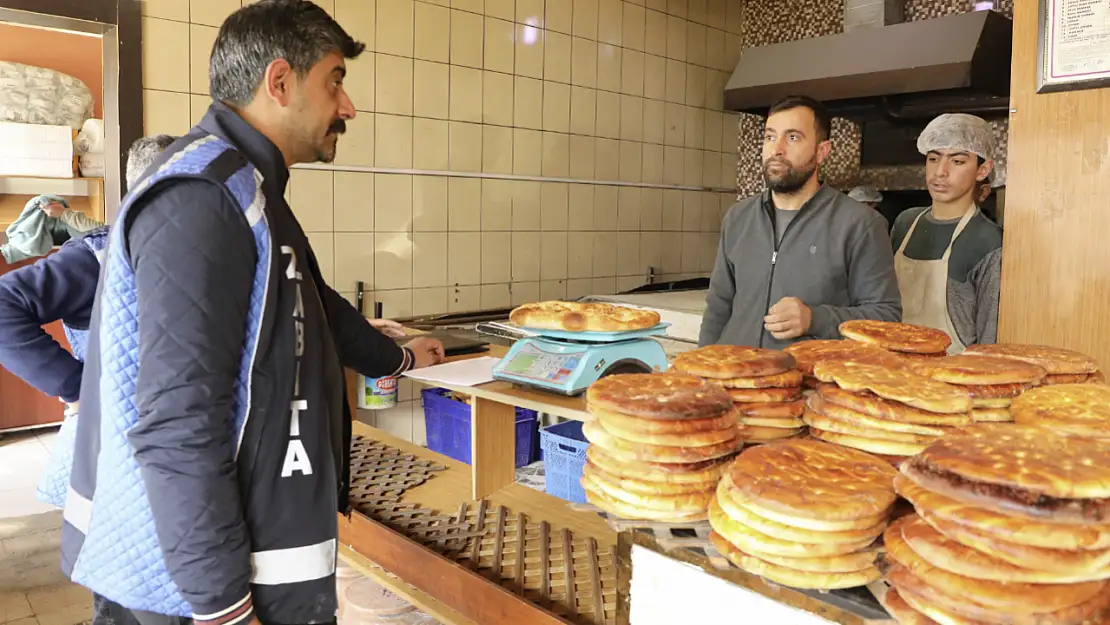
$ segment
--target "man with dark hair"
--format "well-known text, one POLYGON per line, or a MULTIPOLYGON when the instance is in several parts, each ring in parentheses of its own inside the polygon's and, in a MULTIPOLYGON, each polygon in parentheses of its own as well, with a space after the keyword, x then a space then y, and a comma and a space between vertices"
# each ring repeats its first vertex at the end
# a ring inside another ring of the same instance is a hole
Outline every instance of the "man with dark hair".
POLYGON ((990 125, 982 118, 964 114, 945 114, 934 119, 919 136, 917 146, 926 159, 926 180, 932 203, 930 207, 909 209, 897 216, 892 231, 892 242, 906 321, 946 331, 952 340, 948 353, 958 353, 973 343, 996 343, 1001 274, 1002 230, 979 207, 990 192, 989 177, 993 169, 994 138, 990 125))
POLYGON ((96 615, 103 621, 136 618, 141 625, 280 623, 334 623, 337 605, 334 576, 337 542, 337 512, 347 512, 351 419, 344 389, 344 364, 369 377, 389 376, 443 360, 441 343, 419 338, 402 347, 373 328, 355 308, 325 283, 307 238, 283 197, 292 163, 333 160, 338 138, 356 112, 344 89, 345 62, 364 50, 322 9, 308 0, 263 0, 238 9, 222 25, 214 43, 210 72, 213 103, 201 122, 155 161, 120 209, 107 252, 92 317, 73 461, 63 516, 63 569, 71 578, 107 600, 96 615))
POLYGON ((768 191, 732 206, 723 222, 716 263, 713 271, 699 339, 701 346, 716 343, 782 348, 803 337, 838 339, 840 322, 851 319, 900 320, 900 300, 884 217, 818 181, 818 168, 831 152, 829 111, 820 103, 805 96, 792 96, 777 103, 770 109, 763 138, 763 175, 768 191))

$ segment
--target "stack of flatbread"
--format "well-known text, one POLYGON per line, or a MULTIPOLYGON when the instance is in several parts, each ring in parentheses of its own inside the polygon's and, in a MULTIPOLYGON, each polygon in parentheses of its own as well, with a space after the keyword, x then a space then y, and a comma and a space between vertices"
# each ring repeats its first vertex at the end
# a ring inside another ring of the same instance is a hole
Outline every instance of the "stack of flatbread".
POLYGON ((1106 384, 1105 377, 1099 369, 1097 361, 1083 353, 1065 349, 1045 346, 1016 344, 991 344, 989 345, 973 345, 967 348, 964 353, 1011 359, 1037 365, 1043 368, 1048 373, 1041 385, 1072 384, 1081 383, 1106 384))
POLYGON ((915 360, 944 357, 952 339, 944 332, 933 328, 901 323, 870 320, 852 320, 840 323, 839 330, 846 339, 862 342, 882 348, 906 358, 915 360))
POLYGON ((711 543, 737 567, 783 585, 799 588, 834 589, 867 585, 881 576, 874 564, 878 550, 876 540, 887 526, 895 498, 892 483, 898 473, 888 464, 868 454, 814 440, 798 439, 752 447, 740 454, 723 477, 710 510, 711 543))
POLYGON ((515 309, 510 314, 510 319, 513 323, 526 328, 538 330, 555 330, 571 332, 625 332, 651 328, 660 323, 660 314, 654 311, 594 302, 574 302, 549 301, 526 304, 515 309))
POLYGON ((780 351, 729 345, 712 345, 678 354, 674 362, 675 369, 725 386, 734 403, 739 421, 745 428, 744 437, 748 443, 758 443, 797 436, 804 433, 805 425, 801 418, 804 408, 801 388, 802 374, 794 368, 795 362, 793 357, 780 351))
POLYGON ((588 410, 596 419, 584 424, 583 431, 590 444, 581 482, 590 502, 613 515, 626 519, 677 522, 704 520, 721 473, 742 444, 731 400, 722 387, 693 376, 671 373, 614 375, 606 377, 591 385, 587 392, 588 410))
POLYGON ((1010 409, 1014 421, 1019 424, 1044 427, 1070 434, 1099 438, 1110 439, 1110 386, 1091 384, 1059 384, 1034 389, 1015 399, 1010 409))
POLYGON ((1110 600, 1110 441, 1068 436, 1035 427, 978 423, 946 437, 903 465, 894 488, 914 505, 917 512, 892 524, 884 534, 886 552, 879 562, 886 578, 894 587, 884 600, 901 623, 1082 624, 1107 623, 1110 600))
POLYGON ((1038 385, 1045 379, 1046 373, 1041 366, 1017 360, 966 354, 914 363, 914 371, 936 381, 960 386, 970 394, 972 406, 972 419, 977 422, 1008 422, 1013 420, 1009 408, 1015 398, 1038 385))
POLYGON ((954 428, 971 424, 971 398, 965 389, 933 380, 902 369, 891 369, 876 365, 825 361, 815 366, 815 375, 822 382, 816 395, 809 398, 804 419, 809 426, 811 437, 881 455, 895 462, 920 452, 928 445, 954 428))
POLYGON ((809 389, 817 389, 819 382, 814 375, 815 364, 823 361, 850 362, 879 365, 891 368, 899 368, 904 366, 904 361, 894 354, 880 347, 857 341, 847 340, 808 340, 792 344, 784 350, 795 358, 797 368, 803 375, 803 387, 809 389))

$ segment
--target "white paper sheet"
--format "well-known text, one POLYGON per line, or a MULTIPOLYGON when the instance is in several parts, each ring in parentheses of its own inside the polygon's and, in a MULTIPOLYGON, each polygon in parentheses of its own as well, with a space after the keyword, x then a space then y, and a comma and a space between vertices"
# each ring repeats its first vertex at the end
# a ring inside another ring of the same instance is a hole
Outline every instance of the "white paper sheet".
POLYGON ((413 379, 432 384, 469 387, 493 381, 492 368, 501 360, 494 357, 481 357, 479 358, 468 359, 405 372, 405 376, 413 379))

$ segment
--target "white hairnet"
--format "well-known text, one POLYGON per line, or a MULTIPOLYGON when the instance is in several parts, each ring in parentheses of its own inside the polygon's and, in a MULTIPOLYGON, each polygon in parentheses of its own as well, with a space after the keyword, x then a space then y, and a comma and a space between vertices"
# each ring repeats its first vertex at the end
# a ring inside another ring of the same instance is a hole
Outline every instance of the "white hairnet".
POLYGON ((873 187, 868 185, 854 187, 848 194, 848 197, 859 202, 864 203, 871 202, 878 203, 882 201, 883 197, 881 193, 873 187))
POLYGON ((992 160, 994 149, 993 133, 990 124, 980 117, 958 113, 956 114, 942 114, 929 123, 918 138, 917 147, 920 153, 925 155, 932 151, 943 149, 960 150, 976 154, 986 160, 992 160))

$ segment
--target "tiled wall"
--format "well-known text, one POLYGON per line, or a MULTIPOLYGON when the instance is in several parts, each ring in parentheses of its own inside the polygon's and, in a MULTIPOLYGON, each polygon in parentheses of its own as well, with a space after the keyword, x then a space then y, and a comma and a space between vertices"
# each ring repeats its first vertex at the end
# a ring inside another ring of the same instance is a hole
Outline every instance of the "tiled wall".
MULTIPOLYGON (((369 0, 318 0, 353 36, 367 43, 367 52, 350 64, 346 85, 359 113, 340 142, 337 166, 487 173, 714 188, 708 191, 347 171, 293 170, 289 198, 333 287, 352 298, 357 280, 366 283, 368 301, 382 301, 388 317, 513 305, 532 300, 611 292, 644 284, 650 266, 661 280, 703 275, 712 267, 721 217, 734 198, 737 116, 722 112, 723 87, 741 52, 741 0, 369 0)), ((184 133, 208 107, 207 59, 220 22, 241 5, 241 0, 144 0, 144 99, 147 133, 184 133)), ((422 422, 412 386, 402 384, 402 405, 376 416, 379 426, 422 442, 422 422)))

